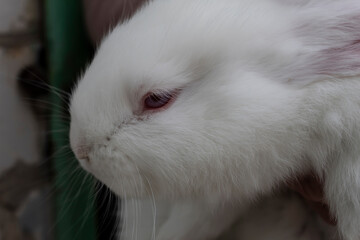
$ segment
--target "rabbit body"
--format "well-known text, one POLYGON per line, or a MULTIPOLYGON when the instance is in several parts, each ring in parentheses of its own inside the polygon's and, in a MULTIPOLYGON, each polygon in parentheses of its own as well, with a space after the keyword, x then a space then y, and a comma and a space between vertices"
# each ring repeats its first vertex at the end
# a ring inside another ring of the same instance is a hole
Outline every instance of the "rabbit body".
MULTIPOLYGON (((152 198, 170 201, 200 201, 204 211, 192 206, 196 216, 201 216, 193 226, 205 219, 210 219, 205 232, 213 230, 212 236, 199 236, 195 239, 207 239, 218 235, 236 218, 231 215, 216 229, 214 221, 238 204, 241 209, 255 199, 271 193, 286 180, 310 171, 316 172, 325 181, 325 196, 338 223, 338 229, 345 240, 360 240, 360 63, 360 2, 356 0, 294 0, 155 0, 144 7, 127 22, 118 26, 105 38, 94 59, 80 80, 71 100, 71 145, 82 166, 123 198, 152 198), (150 94, 165 94, 170 99, 162 108, 148 109, 145 101, 150 94)), ((182 214, 189 221, 187 229, 191 229, 191 214, 182 214)), ((182 239, 159 235, 158 240, 182 239)))
POLYGON ((240 208, 233 205, 221 206, 216 209, 210 209, 204 206, 202 201, 179 202, 157 201, 153 199, 128 201, 122 201, 122 207, 120 214, 122 219, 119 236, 120 240, 131 240, 135 239, 150 240, 156 239, 161 240, 171 239, 176 240, 272 240, 340 240, 335 227, 328 225, 308 208, 299 197, 294 194, 284 192, 279 194, 262 197, 260 201, 246 206, 246 208, 240 208))

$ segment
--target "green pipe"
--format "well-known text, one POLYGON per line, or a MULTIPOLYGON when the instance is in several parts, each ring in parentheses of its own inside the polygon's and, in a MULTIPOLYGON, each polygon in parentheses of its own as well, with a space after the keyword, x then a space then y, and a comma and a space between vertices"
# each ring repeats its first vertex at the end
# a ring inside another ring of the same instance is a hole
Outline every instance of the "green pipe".
MULTIPOLYGON (((55 153, 53 157, 53 167, 55 174, 54 185, 55 189, 55 236, 57 240, 71 240, 75 239, 84 240, 96 240, 96 223, 94 207, 95 199, 93 185, 89 178, 85 178, 85 173, 79 170, 74 173, 75 169, 79 168, 77 162, 70 151, 69 147, 68 136, 69 122, 59 115, 68 115, 67 111, 62 110, 68 106, 63 99, 56 94, 56 90, 53 90, 51 98, 54 106, 52 110, 51 126, 53 143, 55 153)), ((69 92, 80 74, 84 70, 84 66, 92 56, 92 48, 85 30, 82 12, 82 7, 81 0, 45 0, 46 36, 46 42, 48 53, 48 62, 50 83, 54 88, 69 92)))

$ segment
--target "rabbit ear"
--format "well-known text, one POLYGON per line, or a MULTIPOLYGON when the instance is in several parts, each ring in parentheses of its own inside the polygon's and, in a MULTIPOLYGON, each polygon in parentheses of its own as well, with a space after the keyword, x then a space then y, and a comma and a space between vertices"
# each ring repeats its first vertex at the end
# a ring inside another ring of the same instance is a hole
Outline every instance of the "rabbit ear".
POLYGON ((329 78, 352 77, 350 76, 360 75, 360 1, 356 0, 342 1, 338 2, 333 0, 328 0, 328 7, 322 0, 322 6, 319 5, 310 7, 304 10, 304 15, 300 18, 304 19, 295 30, 297 35, 301 40, 305 47, 304 53, 301 58, 301 62, 294 63, 291 67, 293 71, 297 76, 291 76, 291 79, 308 82, 329 78))
POLYGON ((324 38, 324 48, 319 50, 314 57, 315 62, 313 67, 316 74, 322 74, 334 76, 351 76, 360 74, 360 11, 355 15, 350 15, 340 16, 340 19, 336 19, 332 26, 329 26, 322 31, 328 31, 328 34, 325 34, 326 38, 324 38), (329 45, 326 45, 326 41, 328 41, 329 45))

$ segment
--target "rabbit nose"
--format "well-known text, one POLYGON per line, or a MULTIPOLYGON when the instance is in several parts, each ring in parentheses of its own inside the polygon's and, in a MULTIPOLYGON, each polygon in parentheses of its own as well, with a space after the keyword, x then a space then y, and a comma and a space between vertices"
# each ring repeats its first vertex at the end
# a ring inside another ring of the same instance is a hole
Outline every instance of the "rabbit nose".
POLYGON ((90 147, 88 146, 82 145, 77 147, 76 148, 74 152, 76 157, 76 158, 80 160, 84 160, 88 162, 90 161, 89 155, 90 149, 90 147))

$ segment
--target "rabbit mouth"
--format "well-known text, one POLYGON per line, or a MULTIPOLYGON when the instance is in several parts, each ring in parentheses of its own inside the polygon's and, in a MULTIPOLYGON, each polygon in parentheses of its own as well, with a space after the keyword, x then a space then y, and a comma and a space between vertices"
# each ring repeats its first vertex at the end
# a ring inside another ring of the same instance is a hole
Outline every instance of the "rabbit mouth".
POLYGON ((147 193, 146 186, 143 175, 136 164, 131 161, 127 156, 116 151, 116 149, 112 149, 104 146, 94 146, 92 150, 87 154, 86 158, 77 159, 83 169, 91 174, 98 180, 109 187, 116 195, 123 197, 140 197, 147 193))

